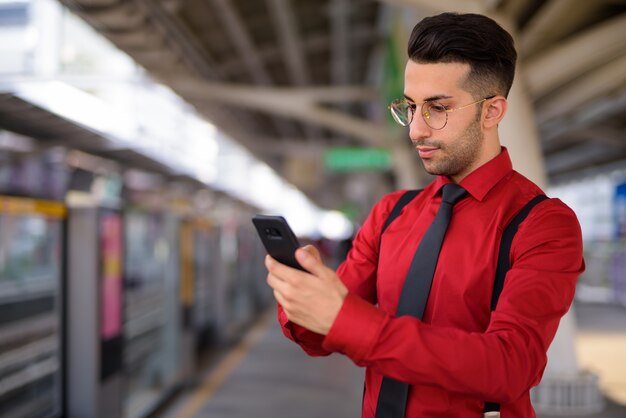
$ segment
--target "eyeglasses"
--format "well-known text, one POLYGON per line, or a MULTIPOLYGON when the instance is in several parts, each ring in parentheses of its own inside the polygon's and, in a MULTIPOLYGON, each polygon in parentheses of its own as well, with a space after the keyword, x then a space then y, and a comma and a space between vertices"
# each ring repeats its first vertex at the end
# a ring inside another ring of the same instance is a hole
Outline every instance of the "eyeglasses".
MULTIPOLYGON (((427 125, 434 130, 441 130, 446 126, 448 119, 448 114, 457 110, 459 110, 495 97, 496 96, 490 96, 457 108, 449 108, 435 100, 425 101, 421 107, 421 115, 427 125)), ((407 99, 398 99, 391 102, 388 107, 394 120, 399 124, 403 126, 409 126, 412 121, 417 108, 417 104, 409 102, 407 99)))

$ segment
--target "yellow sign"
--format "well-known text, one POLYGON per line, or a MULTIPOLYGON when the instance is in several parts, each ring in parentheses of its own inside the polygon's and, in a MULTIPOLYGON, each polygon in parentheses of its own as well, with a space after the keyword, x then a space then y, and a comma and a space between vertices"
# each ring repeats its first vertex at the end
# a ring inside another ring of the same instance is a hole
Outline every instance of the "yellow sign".
POLYGON ((66 206, 61 203, 52 201, 23 198, 0 196, 0 213, 15 215, 41 215, 53 218, 65 218, 67 211, 66 206))

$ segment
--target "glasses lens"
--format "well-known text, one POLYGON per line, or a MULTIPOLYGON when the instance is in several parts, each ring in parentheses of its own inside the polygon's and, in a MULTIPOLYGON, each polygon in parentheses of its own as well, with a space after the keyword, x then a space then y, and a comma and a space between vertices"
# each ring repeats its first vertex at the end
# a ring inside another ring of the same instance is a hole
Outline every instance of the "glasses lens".
POLYGON ((398 99, 393 101, 390 105, 390 110, 392 116, 397 123, 403 126, 407 126, 411 123, 412 113, 411 107, 406 101, 401 99, 398 99))
POLYGON ((434 102, 425 102, 422 106, 422 114, 423 118, 427 125, 436 130, 442 129, 446 124, 448 115, 446 111, 446 107, 440 103, 434 102))

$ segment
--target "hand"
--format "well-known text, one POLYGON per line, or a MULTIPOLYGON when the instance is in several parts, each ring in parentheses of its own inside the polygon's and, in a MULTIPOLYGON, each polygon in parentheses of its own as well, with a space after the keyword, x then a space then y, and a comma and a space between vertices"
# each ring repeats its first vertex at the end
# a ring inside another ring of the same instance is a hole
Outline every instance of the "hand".
POLYGON ((333 270, 324 265, 320 255, 315 247, 308 245, 297 250, 295 254, 297 260, 307 272, 300 271, 280 263, 268 255, 265 260, 265 265, 268 270, 267 283, 274 291, 274 296, 285 312, 289 320, 314 332, 324 335, 328 333, 340 309, 347 294, 348 290, 333 270))

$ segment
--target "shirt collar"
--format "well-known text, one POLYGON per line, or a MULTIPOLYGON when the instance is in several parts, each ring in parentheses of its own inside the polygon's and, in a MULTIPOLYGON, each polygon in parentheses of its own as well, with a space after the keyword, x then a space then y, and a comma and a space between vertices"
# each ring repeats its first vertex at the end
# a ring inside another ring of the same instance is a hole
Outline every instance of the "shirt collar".
MULTIPOLYGON (((464 178, 460 183, 463 188, 467 190, 470 195, 478 201, 482 201, 488 192, 503 178, 512 171, 512 163, 506 147, 501 147, 501 152, 496 157, 479 167, 464 178)), ((438 176, 435 181, 433 189, 433 197, 446 184, 453 182, 447 176, 438 176)))

